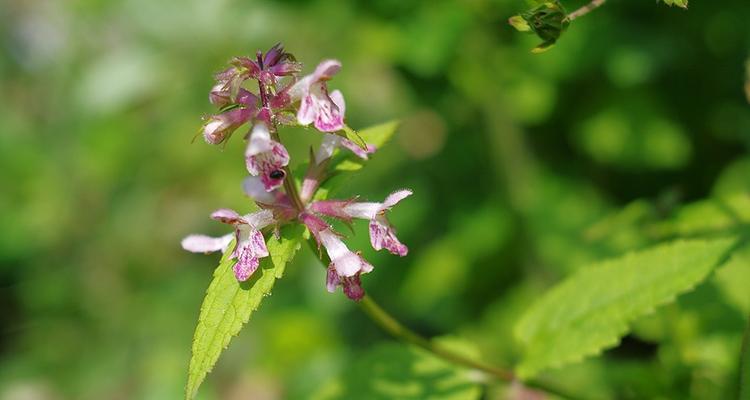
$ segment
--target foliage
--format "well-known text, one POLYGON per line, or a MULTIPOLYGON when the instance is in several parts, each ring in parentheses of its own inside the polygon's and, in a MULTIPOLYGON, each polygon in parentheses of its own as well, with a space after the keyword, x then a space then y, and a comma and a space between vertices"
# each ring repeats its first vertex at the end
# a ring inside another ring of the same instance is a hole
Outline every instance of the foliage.
MULTIPOLYGON (((466 400, 477 399, 481 394, 481 388, 471 375, 471 371, 441 359, 424 350, 406 345, 391 343, 377 345, 353 363, 341 378, 330 382, 316 395, 311 398, 318 400, 349 399, 358 398, 376 400, 400 399, 409 400, 466 400)), ((475 358, 479 353, 470 343, 452 338, 443 338, 437 342, 442 345, 475 358)))
MULTIPOLYGON (((236 141, 211 151, 190 141, 209 106, 210 73, 218 71, 231 55, 248 53, 281 41, 305 61, 337 56, 345 64, 335 83, 347 96, 347 125, 357 128, 399 118, 399 132, 355 174, 342 174, 329 183, 342 199, 359 193, 364 200, 381 200, 395 185, 414 188, 415 194, 389 217, 410 249, 409 258, 394 259, 366 249, 362 253, 379 271, 363 284, 397 318, 423 335, 454 334, 474 343, 486 362, 510 369, 523 363, 525 346, 517 341, 512 330, 535 302, 591 265, 672 241, 712 241, 726 236, 748 237, 750 120, 746 84, 750 11, 745 0, 690 2, 689 11, 647 1, 612 1, 571 23, 551 50, 537 56, 528 52, 542 41, 535 34, 521 35, 504 21, 539 5, 514 0, 458 2, 338 1, 229 2, 120 0, 109 2, 12 2, 0 12, 0 85, 6 100, 0 108, 0 221, 0 398, 83 399, 167 399, 183 397, 193 329, 213 269, 205 256, 185 254, 176 243, 187 232, 227 233, 204 217, 216 205, 246 211, 250 202, 237 197, 243 147, 236 141)), ((539 372, 539 378, 592 398, 738 398, 741 344, 750 311, 747 243, 690 291, 634 320, 617 344, 594 357, 539 372)), ((321 290, 326 273, 312 252, 302 249, 261 307, 221 357, 198 393, 201 399, 260 397, 306 399, 332 378, 344 388, 359 360, 388 339, 348 301, 321 290)), ((300 164, 317 137, 301 127, 280 133, 300 164)), ((495 380, 472 381, 486 399, 505 398, 509 385, 495 380)), ((355 248, 367 247, 367 229, 356 225, 352 232, 342 229, 355 248)), ((562 0, 569 13, 588 2, 562 0)))
POLYGON ((303 239, 303 229, 289 227, 282 230, 279 240, 271 239, 268 244, 268 249, 271 256, 262 260, 258 272, 248 281, 238 282, 232 271, 232 266, 236 262, 228 257, 234 250, 234 244, 227 249, 214 273, 214 277, 206 292, 193 340, 186 395, 188 399, 194 398, 200 384, 213 367, 222 351, 227 347, 231 339, 238 334, 243 325, 247 323, 251 315, 259 306, 262 300, 270 294, 276 280, 282 277, 287 263, 292 260, 303 239))
POLYGON ((569 18, 564 8, 559 0, 545 2, 530 10, 519 15, 510 18, 509 23, 520 32, 532 32, 544 41, 531 51, 537 53, 543 52, 551 48, 569 25, 569 18))
POLYGON ((522 318, 516 328, 516 334, 525 345, 526 351, 517 372, 522 376, 529 377, 546 368, 559 367, 598 353, 603 349, 614 346, 623 335, 627 333, 629 326, 635 319, 653 311, 657 307, 674 300, 676 296, 695 287, 720 263, 726 259, 735 240, 718 239, 710 241, 698 240, 676 241, 633 253, 596 265, 583 268, 577 273, 549 291, 532 306, 522 318))

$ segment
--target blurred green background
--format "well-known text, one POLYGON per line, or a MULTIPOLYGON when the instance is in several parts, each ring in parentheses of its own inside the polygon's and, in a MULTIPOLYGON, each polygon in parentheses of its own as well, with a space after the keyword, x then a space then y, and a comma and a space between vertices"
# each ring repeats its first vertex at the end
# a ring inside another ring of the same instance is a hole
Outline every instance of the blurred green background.
MULTIPOLYGON (((746 190, 750 175, 750 110, 744 90, 750 46, 750 2, 693 0, 688 11, 648 1, 614 1, 572 24, 552 51, 536 56, 529 52, 540 40, 514 31, 505 21, 526 7, 522 0, 412 1, 296 1, 4 0, 0 8, 0 222, 0 400, 93 399, 174 399, 183 396, 190 345, 200 303, 219 257, 188 254, 180 249, 179 240, 190 232, 224 233, 225 227, 207 218, 218 207, 249 208, 238 186, 244 175, 241 140, 232 140, 224 150, 191 140, 212 108, 206 99, 213 77, 233 55, 251 54, 281 41, 310 70, 323 58, 339 58, 345 67, 330 85, 345 93, 348 123, 356 129, 398 117, 403 123, 391 145, 380 152, 342 194, 377 200, 396 188, 411 187, 416 193, 392 212, 391 219, 412 252, 403 259, 370 250, 364 225, 347 241, 378 268, 364 278, 367 291, 407 324, 427 336, 454 334, 471 340, 489 362, 510 366, 519 355, 511 330, 520 313, 549 286, 585 263, 650 243, 638 224, 669 218, 678 206, 725 190, 746 190)), ((341 294, 331 295, 324 290, 324 270, 306 247, 223 357, 200 391, 199 399, 304 399, 314 397, 387 337, 341 294)), ((547 375, 582 391, 629 398, 721 398, 737 378, 736 349, 750 303, 732 300, 718 283, 707 285, 646 321, 617 348, 596 359, 547 375)), ((281 133, 298 163, 316 137, 302 130, 281 133)), ((482 398, 506 398, 504 385, 482 386, 482 398)), ((564 2, 570 11, 584 2, 564 2)))

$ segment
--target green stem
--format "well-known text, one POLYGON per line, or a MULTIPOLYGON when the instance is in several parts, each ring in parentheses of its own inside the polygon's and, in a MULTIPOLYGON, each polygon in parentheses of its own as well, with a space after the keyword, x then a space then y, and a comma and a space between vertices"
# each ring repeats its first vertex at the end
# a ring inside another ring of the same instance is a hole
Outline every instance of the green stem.
MULTIPOLYGON (((287 195, 290 199, 295 207, 298 211, 304 210, 304 205, 300 197, 294 181, 294 178, 288 165, 283 167, 285 175, 284 181, 283 183, 285 191, 287 195)), ((270 129, 273 140, 282 143, 277 131, 275 124, 270 129)))
POLYGON ((489 365, 479 361, 468 358, 439 346, 433 342, 417 334, 404 326, 384 310, 369 296, 366 295, 359 303, 362 310, 377 324, 392 336, 403 341, 413 344, 426 350, 448 361, 485 372, 503 381, 512 381, 515 379, 514 374, 510 371, 489 365))
MULTIPOLYGON (((518 380, 512 371, 498 367, 461 355, 443 347, 405 327, 381 307, 370 297, 366 295, 359 303, 360 307, 368 317, 393 337, 400 340, 417 346, 447 361, 483 372, 504 382, 512 382, 518 380)), ((572 400, 582 400, 582 398, 570 394, 559 388, 555 387, 548 383, 536 380, 523 381, 525 386, 540 390, 560 397, 572 400)))
MULTIPOLYGON (((415 345, 449 362, 483 372, 501 381, 512 382, 518 380, 512 371, 498 367, 461 355, 443 347, 411 330, 402 324, 380 306, 370 296, 366 295, 359 301, 359 306, 368 317, 390 335, 401 341, 415 345)), ((584 400, 580 397, 572 395, 546 382, 535 380, 523 381, 525 386, 540 390, 559 397, 572 400, 584 400)), ((326 254, 321 254, 312 237, 307 242, 314 254, 318 255, 325 266, 331 263, 326 254)))

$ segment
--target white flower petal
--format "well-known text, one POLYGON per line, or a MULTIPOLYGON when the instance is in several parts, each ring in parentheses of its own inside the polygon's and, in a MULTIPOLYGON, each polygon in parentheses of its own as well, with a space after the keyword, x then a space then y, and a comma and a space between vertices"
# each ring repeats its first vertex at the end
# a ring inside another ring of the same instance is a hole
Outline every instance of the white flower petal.
POLYGON ((394 192, 387 197, 383 203, 383 209, 388 209, 392 207, 405 198, 413 194, 412 190, 407 189, 403 189, 394 192))
POLYGON ((250 176, 243 179, 242 186, 243 192, 257 202, 270 205, 275 203, 276 199, 273 192, 266 192, 265 186, 260 177, 254 176, 250 176))
POLYGON ((273 215, 272 211, 268 210, 263 210, 245 215, 243 218, 244 222, 248 225, 254 230, 259 230, 273 223, 274 221, 273 215))
POLYGON ((373 219, 383 208, 383 203, 367 202, 354 202, 349 204, 344 207, 344 212, 348 215, 353 218, 369 219, 373 219))
POLYGON ((253 127, 251 132, 250 137, 246 151, 244 156, 249 157, 261 153, 270 151, 272 148, 272 142, 269 130, 265 123, 261 122, 257 122, 253 127))
POLYGON ((332 156, 334 151, 339 144, 342 138, 335 134, 325 134, 323 139, 315 155, 315 160, 316 164, 320 164, 324 161, 332 156))
POLYGON ((234 236, 234 232, 220 237, 212 237, 204 235, 198 235, 196 234, 185 237, 181 242, 182 248, 188 251, 198 253, 208 253, 218 251, 225 251, 227 247, 231 242, 234 236))

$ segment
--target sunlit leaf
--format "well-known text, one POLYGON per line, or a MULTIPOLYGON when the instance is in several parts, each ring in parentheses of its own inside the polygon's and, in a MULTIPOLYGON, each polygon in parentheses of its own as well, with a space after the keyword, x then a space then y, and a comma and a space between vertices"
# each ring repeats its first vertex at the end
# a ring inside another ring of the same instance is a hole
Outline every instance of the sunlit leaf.
MULTIPOLYGON (((391 138, 399 125, 398 121, 391 121, 384 123, 369 127, 358 132, 358 135, 365 144, 374 146, 377 150, 381 149, 391 138)), ((337 171, 355 171, 361 169, 364 165, 365 161, 358 157, 348 150, 341 150, 332 161, 332 170, 337 171)))
POLYGON ((672 301, 678 295, 690 290, 706 278, 715 267, 726 259, 736 240, 723 238, 712 240, 680 240, 625 255, 621 257, 584 268, 546 293, 527 311, 516 327, 515 334, 525 346, 525 353, 517 370, 522 377, 528 378, 547 368, 562 366, 599 353, 604 349, 615 346, 636 318, 649 313, 659 306, 672 301))
POLYGON ((687 8, 688 4, 688 0, 662 0, 664 3, 670 6, 675 6, 683 8, 687 8))
MULTIPOLYGON (((352 176, 346 172, 353 172, 362 169, 366 162, 346 149, 338 149, 332 158, 329 165, 329 171, 331 171, 331 175, 318 191, 316 198, 321 199, 326 197, 330 190, 343 185, 343 183, 352 176)), ((364 142, 375 147, 377 151, 387 144, 398 128, 399 123, 397 120, 388 122, 369 127, 358 132, 359 135, 364 142)), ((306 169, 306 164, 300 167, 306 169)), ((378 156, 376 152, 373 156, 378 156)))
POLYGON ((228 345, 232 337, 236 336, 242 327, 258 307, 262 299, 269 294, 276 280, 282 277, 286 265, 293 257, 300 245, 304 231, 301 226, 289 226, 281 230, 281 237, 277 240, 272 235, 267 244, 270 257, 263 258, 259 267, 249 280, 241 283, 237 281, 232 270, 235 261, 229 259, 233 246, 226 252, 214 273, 214 278, 210 284, 203 302, 193 341, 186 394, 187 399, 194 398, 200 385, 209 371, 213 368, 221 353, 228 345))
POLYGON ((359 133, 347 125, 346 124, 342 130, 336 133, 343 137, 344 137, 354 143, 365 151, 368 148, 366 143, 359 133))

